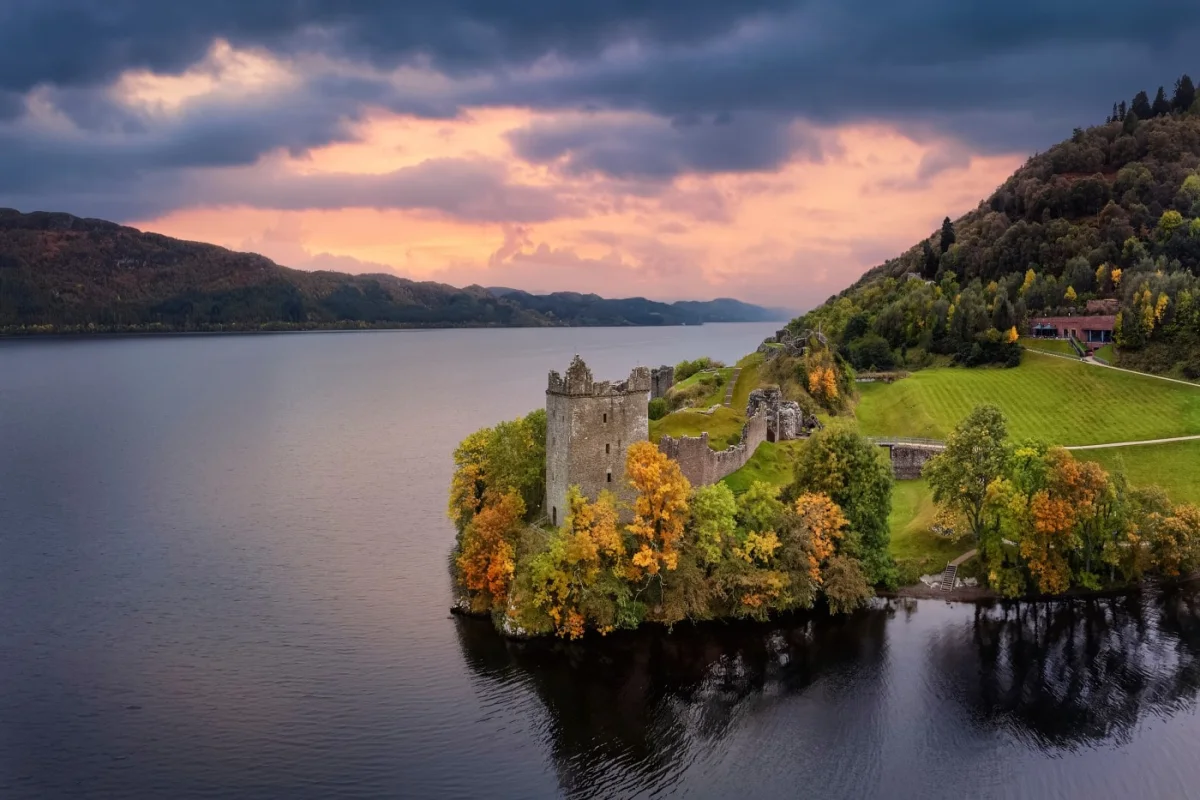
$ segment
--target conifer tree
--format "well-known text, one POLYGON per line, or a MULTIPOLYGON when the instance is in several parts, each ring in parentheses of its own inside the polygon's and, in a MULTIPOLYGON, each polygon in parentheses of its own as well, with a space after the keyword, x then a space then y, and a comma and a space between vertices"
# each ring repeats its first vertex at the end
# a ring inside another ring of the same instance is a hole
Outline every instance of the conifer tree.
POLYGON ((948 216, 943 221, 941 229, 940 246, 942 254, 948 253, 949 249, 956 241, 956 237, 953 225, 948 216))
POLYGON ((1118 119, 1123 122, 1127 113, 1127 106, 1125 101, 1121 101, 1118 105, 1118 119))
POLYGON ((1173 111, 1184 112, 1188 111, 1196 100, 1196 94, 1194 85, 1191 78, 1185 73, 1176 83, 1172 104, 1173 111))
POLYGON ((1153 110, 1150 104, 1149 99, 1145 91, 1140 91, 1134 97, 1130 108, 1131 114, 1136 115, 1139 120, 1148 119, 1153 116, 1153 110))
POLYGON ((1161 116, 1171 114, 1171 103, 1166 99, 1164 87, 1159 86, 1152 108, 1154 116, 1161 116))

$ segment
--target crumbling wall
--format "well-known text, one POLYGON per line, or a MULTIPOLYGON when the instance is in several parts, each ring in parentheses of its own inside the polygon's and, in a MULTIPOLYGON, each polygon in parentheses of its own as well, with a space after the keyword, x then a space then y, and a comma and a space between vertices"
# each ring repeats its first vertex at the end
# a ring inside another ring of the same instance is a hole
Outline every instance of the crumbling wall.
POLYGON ((651 399, 664 397, 673 386, 675 382, 675 366, 664 365, 650 370, 651 380, 651 399))
POLYGON ((898 480, 914 480, 920 478, 925 463, 941 452, 941 448, 928 445, 904 444, 889 445, 893 476, 898 480))
POLYGON ((754 453, 760 444, 767 440, 768 423, 766 414, 760 414, 753 417, 744 425, 740 442, 721 451, 716 451, 709 447, 707 431, 699 437, 678 437, 663 436, 659 444, 660 451, 679 463, 682 472, 693 486, 707 485, 715 483, 744 466, 754 453))

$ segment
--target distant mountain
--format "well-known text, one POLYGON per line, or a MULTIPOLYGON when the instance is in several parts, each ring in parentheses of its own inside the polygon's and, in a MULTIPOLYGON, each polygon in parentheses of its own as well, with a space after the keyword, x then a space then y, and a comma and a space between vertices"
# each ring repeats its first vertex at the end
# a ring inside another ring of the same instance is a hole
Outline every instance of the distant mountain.
POLYGON ((666 325, 777 320, 787 318, 782 312, 727 299, 704 302, 661 303, 640 298, 605 299, 593 294, 559 293, 536 295, 514 289, 458 288, 439 283, 412 281, 385 274, 353 275, 327 271, 311 272, 282 267, 262 256, 148 233, 102 220, 78 218, 68 214, 0 209, 0 333, 265 330, 356 328, 507 326, 593 326, 666 325))

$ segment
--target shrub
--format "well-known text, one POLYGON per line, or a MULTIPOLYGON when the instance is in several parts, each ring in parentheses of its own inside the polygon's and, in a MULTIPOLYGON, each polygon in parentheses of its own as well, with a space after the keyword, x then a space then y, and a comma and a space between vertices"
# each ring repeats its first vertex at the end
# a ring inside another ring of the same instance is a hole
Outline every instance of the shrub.
POLYGON ((657 420, 666 416, 669 411, 668 405, 665 398, 653 398, 649 403, 648 415, 650 420, 657 420))

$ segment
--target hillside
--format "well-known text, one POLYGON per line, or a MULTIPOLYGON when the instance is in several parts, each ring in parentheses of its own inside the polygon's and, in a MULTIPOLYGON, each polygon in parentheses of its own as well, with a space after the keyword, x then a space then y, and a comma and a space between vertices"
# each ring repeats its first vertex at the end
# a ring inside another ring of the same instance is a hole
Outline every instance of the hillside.
POLYGON ((214 245, 177 240, 104 221, 43 212, 25 214, 0 208, 0 333, 294 329, 385 327, 609 325, 661 325, 780 320, 780 312, 725 299, 708 302, 661 303, 640 298, 616 299, 573 293, 535 295, 515 290, 490 290, 476 285, 461 289, 438 283, 412 281, 385 274, 359 275, 289 269, 256 254, 234 252, 214 245))
POLYGON ((973 211, 942 227, 904 253, 865 274, 855 285, 791 324, 796 330, 820 327, 838 340, 842 354, 859 368, 903 366, 913 370, 950 358, 962 364, 1015 363, 1017 345, 1009 343, 1033 316, 1085 314, 1088 300, 1116 299, 1119 311, 1115 330, 1119 364, 1145 370, 1200 378, 1200 104, 1186 75, 1176 85, 1175 98, 1149 106, 1141 92, 1130 105, 1116 104, 1106 123, 1074 131, 1071 138, 1032 158, 973 211))

